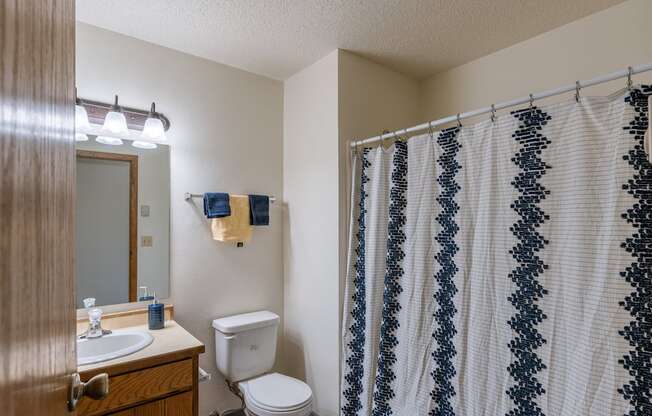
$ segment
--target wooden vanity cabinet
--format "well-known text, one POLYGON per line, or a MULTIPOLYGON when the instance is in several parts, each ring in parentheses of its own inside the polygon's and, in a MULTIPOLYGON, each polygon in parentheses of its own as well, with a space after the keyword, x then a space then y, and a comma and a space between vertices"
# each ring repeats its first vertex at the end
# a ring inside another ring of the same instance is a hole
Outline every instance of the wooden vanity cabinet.
POLYGON ((105 372, 109 374, 109 395, 101 400, 94 400, 87 397, 82 398, 77 409, 77 416, 117 415, 122 416, 198 416, 198 355, 204 351, 204 346, 196 348, 147 358, 137 361, 119 364, 80 373, 81 378, 84 382, 97 374, 105 372))

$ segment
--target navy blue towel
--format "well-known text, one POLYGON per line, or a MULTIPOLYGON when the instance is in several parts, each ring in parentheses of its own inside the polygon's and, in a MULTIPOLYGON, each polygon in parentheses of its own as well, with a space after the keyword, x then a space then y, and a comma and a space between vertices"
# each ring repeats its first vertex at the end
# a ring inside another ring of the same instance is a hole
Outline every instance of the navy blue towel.
POLYGON ((265 226, 269 225, 269 197, 264 195, 249 195, 250 215, 250 225, 265 226))
POLYGON ((230 203, 229 198, 229 194, 225 193, 205 193, 203 198, 204 208, 204 213, 207 218, 217 218, 226 217, 231 215, 230 203))

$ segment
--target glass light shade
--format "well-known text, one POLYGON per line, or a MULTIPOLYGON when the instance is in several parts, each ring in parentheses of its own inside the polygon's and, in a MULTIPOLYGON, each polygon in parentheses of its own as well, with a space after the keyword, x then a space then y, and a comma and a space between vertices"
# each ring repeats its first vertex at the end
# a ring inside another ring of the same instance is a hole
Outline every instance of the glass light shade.
POLYGON ((80 132, 90 130, 90 125, 87 112, 85 108, 80 105, 75 105, 75 129, 80 132))
POLYGON ((88 141, 89 139, 87 135, 86 134, 77 132, 75 135, 75 140, 78 142, 88 141))
POLYGON ((137 140, 132 142, 132 146, 137 148, 146 149, 153 149, 157 148, 157 144, 152 142, 143 141, 139 141, 137 140))
POLYGON ((128 129, 125 116, 121 113, 116 111, 111 111, 107 113, 102 129, 113 134, 122 135, 128 135, 128 129))
POLYGON ((108 145, 122 145, 123 141, 119 138, 104 136, 98 136, 95 140, 100 143, 108 145))
POLYGON ((166 140, 164 126, 161 120, 155 117, 149 117, 145 122, 141 137, 153 140, 166 140))

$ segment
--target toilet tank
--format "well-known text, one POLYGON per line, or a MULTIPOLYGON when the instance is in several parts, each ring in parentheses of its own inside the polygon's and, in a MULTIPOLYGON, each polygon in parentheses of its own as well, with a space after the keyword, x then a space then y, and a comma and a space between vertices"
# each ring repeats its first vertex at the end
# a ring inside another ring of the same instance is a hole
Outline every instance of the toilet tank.
POLYGON ((261 375, 271 370, 275 361, 277 338, 277 330, 279 323, 279 316, 269 311, 260 311, 215 319, 212 324, 215 331, 215 350, 217 367, 227 380, 235 382, 261 375))

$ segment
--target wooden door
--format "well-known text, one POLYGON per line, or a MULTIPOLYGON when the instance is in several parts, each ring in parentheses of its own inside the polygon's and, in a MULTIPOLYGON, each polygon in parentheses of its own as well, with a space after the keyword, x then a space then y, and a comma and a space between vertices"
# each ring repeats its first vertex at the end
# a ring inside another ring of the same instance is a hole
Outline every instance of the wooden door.
POLYGON ((74 128, 74 0, 1 0, 0 5, 0 415, 68 415, 67 398, 71 374, 76 371, 74 287, 74 199, 75 177, 74 128))

